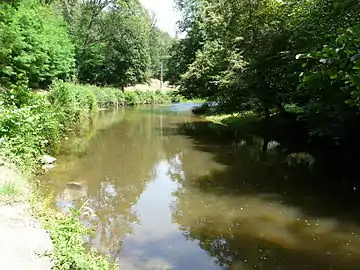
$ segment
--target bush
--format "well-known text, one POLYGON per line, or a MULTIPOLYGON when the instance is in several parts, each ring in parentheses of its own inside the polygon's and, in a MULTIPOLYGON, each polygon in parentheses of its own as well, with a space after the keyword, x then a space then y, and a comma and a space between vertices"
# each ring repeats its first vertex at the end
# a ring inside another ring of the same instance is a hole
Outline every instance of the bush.
POLYGON ((71 76, 74 72, 75 62, 74 51, 74 47, 68 36, 66 27, 62 17, 55 13, 50 7, 40 5, 38 0, 21 0, 16 7, 8 3, 0 3, 0 83, 9 87, 16 85, 28 86, 34 88, 47 88, 55 78, 65 79, 71 76))
MULTIPOLYGON (((0 145, 0 149, 9 149, 5 152, 8 157, 16 160, 18 162, 25 161, 29 162, 44 152, 49 151, 58 147, 60 140, 60 131, 57 119, 57 114, 54 109, 46 98, 41 96, 37 96, 33 94, 29 101, 29 104, 20 108, 14 105, 8 106, 0 106, 0 136, 1 140, 0 145)), ((2 104, 5 101, 0 101, 2 104)))
POLYGON ((86 227, 78 220, 82 212, 82 207, 78 210, 72 209, 72 211, 69 215, 65 215, 53 213, 49 216, 41 217, 45 228, 49 231, 51 239, 54 245, 54 253, 51 255, 54 263, 54 269, 65 270, 86 270, 90 269, 95 270, 113 270, 118 269, 116 265, 109 263, 108 258, 100 255, 94 250, 87 251, 84 245, 83 237, 87 235, 92 234, 92 230, 86 227))
MULTIPOLYGON (((20 169, 27 172, 34 167, 40 155, 56 151, 60 144, 60 139, 65 133, 75 129, 80 126, 101 107, 106 107, 120 104, 125 105, 148 104, 171 102, 171 93, 166 93, 150 91, 146 92, 139 91, 131 92, 123 92, 115 88, 106 88, 55 81, 51 86, 48 94, 42 95, 33 92, 24 87, 16 87, 11 90, 0 89, 0 157, 15 164, 20 169)), ((83 236, 90 233, 78 220, 79 211, 70 216, 58 216, 54 214, 48 214, 47 209, 42 221, 50 233, 54 246, 53 261, 56 269, 74 269, 78 270, 85 269, 116 269, 114 265, 108 263, 107 259, 94 252, 86 250, 83 244, 83 236)), ((5 193, 15 192, 10 188, 6 187, 5 193)))
POLYGON ((49 94, 45 95, 41 95, 34 93, 23 87, 17 87, 10 90, 5 90, 1 91, 0 100, 0 147, 7 157, 16 162, 17 164, 34 160, 40 155, 46 153, 52 153, 58 149, 61 137, 64 133, 75 130, 89 120, 91 115, 95 113, 99 107, 103 108, 116 105, 127 105, 169 103, 173 101, 175 96, 172 92, 150 91, 131 91, 123 92, 117 88, 105 87, 100 87, 55 81, 51 86, 49 94))
POLYGON ((57 81, 52 84, 50 93, 48 96, 48 98, 55 108, 58 113, 57 117, 60 125, 63 129, 63 131, 71 130, 75 126, 81 122, 85 121, 89 115, 95 113, 98 109, 98 101, 97 97, 90 87, 68 83, 67 83, 57 81))

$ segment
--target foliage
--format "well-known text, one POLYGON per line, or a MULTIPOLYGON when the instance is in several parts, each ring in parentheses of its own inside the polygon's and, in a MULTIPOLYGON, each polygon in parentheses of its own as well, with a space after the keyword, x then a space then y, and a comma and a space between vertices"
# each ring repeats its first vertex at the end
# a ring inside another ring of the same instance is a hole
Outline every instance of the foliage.
POLYGON ((267 118, 273 113, 285 114, 287 105, 291 104, 299 108, 299 117, 307 121, 309 130, 314 134, 336 138, 344 138, 355 127, 358 120, 358 104, 359 72, 358 68, 359 40, 359 5, 358 1, 296 0, 279 1, 275 0, 254 1, 222 0, 177 0, 179 8, 183 13, 181 27, 186 33, 186 37, 175 44, 169 60, 170 80, 180 85, 183 94, 190 97, 199 97, 218 102, 224 112, 238 112, 251 110, 263 114, 267 118))
POLYGON ((90 269, 99 270, 106 270, 117 269, 117 267, 109 263, 107 258, 99 255, 94 250, 87 251, 84 246, 83 237, 92 233, 90 229, 86 227, 79 221, 79 217, 82 213, 82 207, 78 210, 72 209, 71 213, 65 216, 61 214, 52 213, 52 215, 43 216, 42 219, 44 226, 49 232, 52 241, 54 246, 54 250, 52 257, 55 269, 64 270, 86 270, 90 269))
POLYGON ((0 10, 0 85, 10 88, 16 85, 28 86, 32 88, 47 88, 54 79, 68 80, 75 75, 81 82, 102 85, 111 85, 123 88, 129 85, 146 82, 152 77, 160 77, 160 63, 163 62, 166 70, 166 61, 172 38, 152 24, 149 14, 137 0, 126 1, 104 0, 80 1, 74 0, 41 1, 33 0, 21 0, 14 2, 1 2, 0 10))
POLYGON ((196 57, 196 52, 202 49, 205 41, 205 33, 202 28, 203 19, 201 13, 205 5, 204 0, 176 0, 175 2, 183 15, 182 21, 178 22, 180 31, 187 33, 186 38, 176 40, 172 45, 170 49, 169 56, 166 62, 167 68, 167 72, 164 78, 174 85, 181 85, 181 77, 188 69, 189 65, 195 61, 196 57))
POLYGON ((196 58, 196 52, 202 49, 204 42, 203 32, 200 31, 198 24, 191 28, 187 30, 188 36, 184 39, 180 39, 173 42, 170 48, 169 56, 166 60, 166 67, 165 80, 169 81, 170 84, 175 85, 181 85, 181 77, 187 70, 190 64, 194 62, 196 58))
MULTIPOLYGON (((41 96, 33 95, 32 96, 28 104, 19 108, 14 105, 2 106, 0 108, 0 136, 1 140, 0 145, 1 149, 6 149, 10 150, 10 158, 15 158, 17 162, 30 162, 43 153, 51 149, 56 149, 60 140, 60 132, 57 117, 57 113, 46 98, 41 96)), ((1 104, 5 105, 4 100, 1 104)))
POLYGON ((305 112, 305 116, 312 127, 313 131, 320 134, 337 134, 341 136, 345 136, 343 128, 345 126, 350 127, 356 125, 359 115, 360 71, 360 24, 346 29, 341 29, 339 34, 335 35, 332 40, 319 51, 315 51, 298 57, 304 60, 304 64, 307 68, 302 75, 302 82, 299 86, 300 92, 298 96, 299 103, 305 112))
POLYGON ((57 112, 57 117, 59 121, 60 126, 64 131, 68 130, 72 128, 74 124, 82 122, 98 109, 97 101, 95 96, 91 89, 74 84, 60 82, 56 82, 51 86, 51 90, 48 98, 57 112))
POLYGON ((225 102, 229 102, 228 98, 231 96, 231 91, 234 86, 234 81, 236 81, 235 73, 243 70, 246 63, 243 60, 241 55, 236 51, 229 51, 224 48, 222 43, 217 40, 206 43, 202 51, 198 51, 196 55, 196 60, 189 66, 188 70, 189 71, 182 76, 183 80, 182 86, 184 89, 183 93, 187 96, 192 96, 193 91, 190 89, 196 89, 196 94, 193 96, 200 98, 204 98, 208 97, 211 101, 215 101, 221 104, 225 102))
POLYGON ((74 121, 77 119, 77 112, 80 112, 90 114, 100 108, 118 105, 132 105, 149 104, 170 103, 176 101, 177 94, 173 91, 168 91, 164 92, 160 91, 142 91, 138 90, 132 91, 122 91, 117 88, 109 87, 99 87, 91 85, 85 85, 60 82, 56 82, 52 86, 49 97, 53 104, 60 110, 65 110, 65 116, 73 118, 67 119, 74 121))
POLYGON ((0 185, 0 197, 4 196, 7 197, 9 196, 12 197, 19 195, 21 193, 20 191, 15 184, 16 183, 9 182, 5 182, 0 185))
POLYGON ((170 36, 162 32, 155 27, 151 25, 149 14, 138 1, 134 0, 130 1, 117 1, 109 0, 87 1, 79 1, 61 0, 61 8, 68 25, 69 32, 75 45, 76 53, 78 76, 80 82, 101 85, 108 85, 117 86, 123 88, 129 85, 147 82, 151 76, 158 77, 159 67, 161 59, 166 57, 168 45, 171 40, 170 36))
POLYGON ((0 3, 0 85, 10 88, 17 86, 26 86, 45 89, 56 79, 67 80, 75 76, 80 82, 105 86, 109 85, 122 88, 131 85, 148 82, 150 77, 160 77, 160 66, 163 65, 166 73, 166 61, 172 40, 168 34, 158 29, 151 20, 149 14, 137 0, 126 1, 108 0, 93 0, 89 1, 69 0, 46 1, 28 0, 0 3))
POLYGON ((45 88, 51 83, 54 78, 66 79, 73 73, 74 65, 74 49, 67 34, 63 19, 49 7, 39 5, 36 0, 23 0, 16 6, 6 3, 0 3, 0 84, 7 86, 20 85, 36 88, 40 87, 45 88))
POLYGON ((154 78, 160 79, 161 73, 161 67, 163 70, 163 74, 166 74, 168 72, 167 61, 169 57, 170 49, 173 43, 173 39, 171 37, 168 33, 162 31, 155 26, 154 25, 151 29, 149 37, 150 39, 149 44, 151 63, 151 77, 154 78))

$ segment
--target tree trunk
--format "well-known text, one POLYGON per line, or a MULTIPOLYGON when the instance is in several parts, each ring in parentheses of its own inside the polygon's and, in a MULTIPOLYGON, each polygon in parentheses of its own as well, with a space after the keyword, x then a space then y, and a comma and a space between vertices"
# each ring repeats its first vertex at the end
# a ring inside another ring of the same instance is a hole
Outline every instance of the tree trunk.
POLYGON ((265 119, 264 120, 265 124, 267 124, 270 117, 270 109, 267 107, 265 107, 264 110, 265 119))
POLYGON ((277 105, 277 109, 278 109, 280 115, 282 116, 286 115, 286 111, 283 105, 279 102, 277 105))
POLYGON ((260 158, 261 161, 265 161, 266 159, 269 142, 269 139, 267 137, 265 138, 264 139, 261 153, 260 158))

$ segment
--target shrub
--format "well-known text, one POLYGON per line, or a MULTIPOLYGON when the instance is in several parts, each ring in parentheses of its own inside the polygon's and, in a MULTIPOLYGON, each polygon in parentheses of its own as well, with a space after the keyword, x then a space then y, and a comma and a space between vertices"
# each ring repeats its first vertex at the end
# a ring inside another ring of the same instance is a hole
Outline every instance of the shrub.
POLYGON ((7 157, 14 161, 18 164, 25 161, 30 163, 43 153, 50 153, 56 151, 59 147, 61 136, 66 132, 75 130, 89 121, 90 115, 94 114, 100 107, 104 107, 113 106, 118 104, 127 105, 169 103, 174 100, 174 95, 172 92, 150 91, 132 91, 123 92, 117 88, 105 87, 100 87, 55 81, 51 86, 49 94, 45 95, 41 95, 34 93, 23 87, 16 87, 11 90, 1 90, 0 101, 0 147, 7 157))
POLYGON ((54 246, 54 252, 52 255, 55 269, 64 270, 86 270, 90 269, 95 270, 107 270, 118 269, 115 264, 110 264, 107 258, 98 254, 93 250, 87 251, 84 245, 83 237, 92 233, 90 229, 85 227, 79 220, 82 209, 78 210, 72 209, 71 214, 66 216, 59 214, 53 213, 51 217, 47 216, 42 219, 45 227, 49 232, 54 246))
POLYGON ((54 78, 60 78, 65 79, 72 75, 75 67, 74 47, 68 36, 65 24, 61 16, 59 15, 49 7, 40 5, 38 0, 21 0, 16 7, 3 1, 0 5, 0 84, 8 86, 21 85, 36 88, 40 87, 47 88, 54 78))
POLYGON ((1 140, 0 147, 8 149, 12 151, 6 151, 8 157, 16 158, 16 160, 24 160, 29 161, 34 159, 41 154, 51 149, 56 149, 59 144, 60 136, 60 131, 56 117, 56 113, 46 98, 39 96, 33 96, 29 105, 19 108, 13 105, 11 106, 0 106, 0 136, 1 140))
MULTIPOLYGON (((128 105, 163 103, 171 102, 172 98, 171 93, 148 91, 123 92, 116 88, 104 87, 106 88, 55 81, 51 86, 49 94, 41 95, 30 91, 25 87, 15 87, 11 90, 0 89, 0 157, 14 163, 19 168, 26 172, 35 165, 40 154, 50 153, 58 149, 61 137, 66 132, 73 130, 82 124, 101 107, 105 107, 117 104, 128 105)), ((108 262, 107 259, 99 255, 95 252, 86 250, 83 244, 83 236, 91 233, 81 223, 78 218, 79 212, 75 212, 70 216, 59 216, 46 210, 46 214, 37 213, 42 219, 45 226, 49 231, 54 245, 53 261, 56 269, 72 269, 76 270, 95 269, 104 270, 117 268, 108 262)), ((9 195, 17 193, 13 186, 0 186, 0 195, 9 195)))

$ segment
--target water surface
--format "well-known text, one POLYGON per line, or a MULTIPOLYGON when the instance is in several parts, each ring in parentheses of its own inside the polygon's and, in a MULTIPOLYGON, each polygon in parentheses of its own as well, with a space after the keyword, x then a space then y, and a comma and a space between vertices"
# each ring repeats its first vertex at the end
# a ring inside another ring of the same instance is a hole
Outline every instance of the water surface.
POLYGON ((101 113, 94 122, 91 129, 81 137, 71 138, 63 144, 63 154, 59 157, 56 168, 42 178, 45 194, 54 194, 54 204, 64 210, 71 206, 79 206, 87 200, 87 206, 94 210, 94 215, 82 215, 83 222, 95 228, 97 233, 88 241, 101 252, 108 254, 126 270, 139 269, 245 269, 360 269, 360 228, 354 212, 348 212, 328 194, 314 184, 314 157, 307 153, 295 153, 287 150, 279 142, 267 141, 255 136, 239 137, 193 116, 190 111, 192 104, 175 104, 171 106, 143 107, 101 113), (69 182, 79 182, 83 187, 70 186, 69 182))

